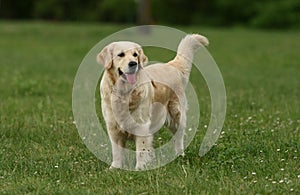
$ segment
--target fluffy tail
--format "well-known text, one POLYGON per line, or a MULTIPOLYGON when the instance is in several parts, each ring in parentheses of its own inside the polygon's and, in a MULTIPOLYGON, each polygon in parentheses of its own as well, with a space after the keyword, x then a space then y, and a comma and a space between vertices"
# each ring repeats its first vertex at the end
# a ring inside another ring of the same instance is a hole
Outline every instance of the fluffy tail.
POLYGON ((181 41, 178 47, 176 57, 171 61, 169 63, 183 73, 183 84, 186 85, 188 81, 190 73, 192 66, 193 58, 196 51, 201 45, 208 46, 209 42, 207 38, 201 35, 197 34, 189 34, 184 37, 181 41))

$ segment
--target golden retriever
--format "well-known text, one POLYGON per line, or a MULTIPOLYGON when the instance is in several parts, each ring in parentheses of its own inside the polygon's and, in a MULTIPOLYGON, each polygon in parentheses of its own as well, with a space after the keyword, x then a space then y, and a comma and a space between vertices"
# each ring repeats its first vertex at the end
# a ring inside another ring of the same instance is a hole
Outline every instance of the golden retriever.
POLYGON ((185 88, 188 82, 194 54, 201 45, 208 45, 208 39, 201 35, 195 34, 185 35, 178 46, 176 58, 166 63, 160 63, 154 64, 144 67, 148 60, 141 47, 136 43, 125 41, 114 42, 106 46, 102 50, 97 56, 97 63, 104 65, 105 69, 100 85, 102 113, 105 121, 108 133, 112 146, 112 154, 113 160, 110 168, 121 168, 125 166, 124 151, 126 140, 131 139, 135 140, 136 150, 136 170, 145 169, 152 162, 155 157, 153 145, 153 134, 165 124, 174 135, 174 144, 176 155, 184 155, 184 130, 186 126, 186 121, 187 101, 185 95, 185 88))

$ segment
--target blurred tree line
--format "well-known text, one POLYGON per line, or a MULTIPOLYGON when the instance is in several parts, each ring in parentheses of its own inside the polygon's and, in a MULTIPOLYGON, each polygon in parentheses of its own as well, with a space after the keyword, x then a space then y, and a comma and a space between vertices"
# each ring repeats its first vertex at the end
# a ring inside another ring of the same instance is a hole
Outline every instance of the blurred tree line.
POLYGON ((72 21, 93 21, 127 23, 154 24, 158 24, 205 25, 223 26, 238 25, 243 25, 264 28, 281 28, 300 27, 300 0, 201 0, 107 0, 23 0, 19 1, 7 0, 0 0, 0 17, 7 19, 41 19, 59 21, 67 20, 72 21))

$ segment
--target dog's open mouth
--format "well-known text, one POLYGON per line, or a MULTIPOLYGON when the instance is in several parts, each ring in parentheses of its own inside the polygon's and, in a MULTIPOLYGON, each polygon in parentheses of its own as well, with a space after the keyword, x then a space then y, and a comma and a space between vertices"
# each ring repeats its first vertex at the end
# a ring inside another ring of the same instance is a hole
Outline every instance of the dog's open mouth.
POLYGON ((137 80, 137 73, 138 67, 135 67, 135 69, 131 69, 128 71, 124 73, 120 68, 118 68, 118 72, 121 77, 125 80, 126 80, 131 84, 135 84, 137 80))

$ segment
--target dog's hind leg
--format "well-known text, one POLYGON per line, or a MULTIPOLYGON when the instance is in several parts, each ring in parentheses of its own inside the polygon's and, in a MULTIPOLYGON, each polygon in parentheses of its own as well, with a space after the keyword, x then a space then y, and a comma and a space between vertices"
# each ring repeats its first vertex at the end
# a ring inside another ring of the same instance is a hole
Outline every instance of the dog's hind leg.
POLYGON ((186 126, 186 109, 185 105, 180 105, 179 101, 175 100, 176 101, 170 101, 168 107, 168 109, 167 126, 174 135, 174 146, 176 154, 179 155, 184 156, 184 133, 186 126))

